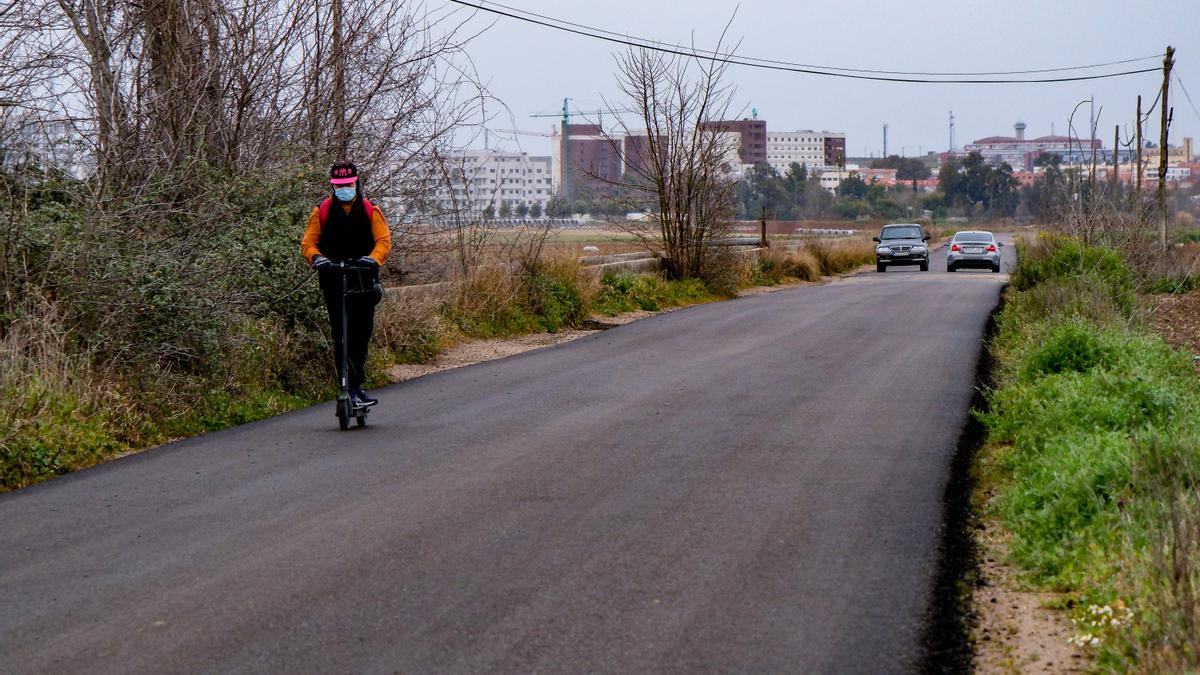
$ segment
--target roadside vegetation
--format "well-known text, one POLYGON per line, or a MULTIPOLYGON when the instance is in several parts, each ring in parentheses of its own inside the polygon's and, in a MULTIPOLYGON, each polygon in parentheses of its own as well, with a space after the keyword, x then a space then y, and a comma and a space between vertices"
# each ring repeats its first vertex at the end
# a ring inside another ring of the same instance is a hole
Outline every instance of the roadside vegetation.
POLYGON ((1076 628, 1075 643, 1095 653, 1101 669, 1179 672, 1200 668, 1200 448, 1200 387, 1189 355, 1176 351, 1142 325, 1136 291, 1141 275, 1122 252, 1065 235, 1046 235, 1019 245, 1018 263, 991 348, 997 365, 994 388, 988 392, 989 410, 981 415, 990 439, 977 465, 980 493, 992 496, 979 507, 1010 531, 1009 554, 1034 585, 1062 592, 1076 628))
MULTIPOLYGON (((442 159, 454 155, 453 138, 476 114, 483 89, 464 75, 464 43, 449 18, 388 0, 376 0, 347 10, 307 4, 276 13, 217 1, 201 16, 115 11, 111 22, 87 22, 66 4, 43 17, 35 5, 14 8, 29 25, 75 25, 60 41, 0 40, 12 70, 10 99, 57 105, 71 99, 82 108, 53 111, 89 131, 68 162, 56 163, 34 154, 0 174, 0 490, 16 488, 155 444, 266 417, 328 399, 334 378, 325 307, 297 245, 313 205, 328 192, 324 166, 350 156, 363 168, 367 195, 392 195, 381 203, 392 230, 393 250, 384 283, 437 282, 439 294, 398 294, 379 306, 368 387, 382 384, 391 363, 427 363, 453 342, 586 326, 591 316, 680 306, 730 296, 761 278, 772 284, 841 271, 858 259, 843 245, 815 244, 809 251, 768 257, 765 267, 719 244, 732 232, 734 186, 722 169, 729 140, 705 122, 726 117, 732 95, 721 64, 633 49, 618 59, 618 84, 641 114, 641 127, 660 129, 630 185, 616 186, 652 208, 654 219, 631 226, 627 240, 660 256, 662 275, 592 274, 581 268, 578 258, 546 247, 546 229, 498 232, 488 225, 490 208, 430 203, 438 184, 454 188, 465 175, 442 159), (76 92, 49 91, 55 63, 82 63, 76 92), (259 10, 266 16, 253 36, 220 31, 259 10), (188 35, 191 44, 224 46, 205 51, 156 43, 160 35, 188 35), (298 58, 317 45, 329 62, 298 58), (329 95, 312 101, 306 93, 329 84, 329 95), (344 30, 318 30, 335 22, 344 30)), ((38 120, 28 111, 0 108, 0 142, 38 120)))
MULTIPOLYGON (((136 278, 112 277, 104 288, 93 276, 55 287, 57 300, 26 304, 8 315, 0 341, 5 368, 0 373, 0 489, 12 489, 164 441, 260 419, 324 400, 333 394, 321 301, 307 269, 290 257, 305 217, 300 209, 272 228, 269 262, 276 274, 267 287, 250 286, 251 297, 231 296, 227 287, 190 287, 196 313, 162 311, 152 317, 152 332, 132 324, 119 333, 86 312, 95 294, 129 296, 135 318, 155 310, 151 300, 137 299, 136 278), (78 326, 88 320, 100 323, 96 333, 66 329, 65 319, 78 326), (196 356, 173 366, 155 350, 196 356), (94 345, 98 332, 108 344, 94 345)), ((378 309, 371 367, 374 387, 384 383, 390 363, 427 363, 461 340, 503 337, 586 326, 592 317, 679 307, 734 296, 739 288, 816 280, 870 263, 871 247, 865 240, 810 241, 792 249, 768 248, 754 263, 740 256, 722 258, 726 270, 709 272, 715 283, 695 278, 669 280, 660 274, 607 273, 597 278, 573 256, 535 246, 522 250, 511 243, 523 238, 505 232, 505 264, 479 264, 450 282, 450 290, 433 299, 400 300, 391 294, 378 309)), ((28 221, 36 224, 46 211, 70 214, 71 204, 40 195, 28 221)), ((22 257, 37 269, 48 252, 19 239, 22 257)), ((254 236, 251 214, 230 247, 254 236)))

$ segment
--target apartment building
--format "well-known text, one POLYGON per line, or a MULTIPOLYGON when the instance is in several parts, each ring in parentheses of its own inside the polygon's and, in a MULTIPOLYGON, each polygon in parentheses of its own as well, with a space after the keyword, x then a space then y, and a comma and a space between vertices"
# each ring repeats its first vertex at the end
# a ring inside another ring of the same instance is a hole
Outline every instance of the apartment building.
POLYGON ((786 173, 793 162, 810 168, 843 166, 845 162, 845 133, 809 130, 801 130, 789 132, 767 132, 766 162, 781 174, 786 173))
POLYGON ((543 210, 555 192, 551 157, 493 150, 467 150, 450 158, 448 163, 452 167, 450 185, 441 184, 435 192, 435 202, 440 210, 447 211, 457 208, 481 211, 490 205, 497 210, 505 203, 514 209, 523 204, 531 207, 537 203, 543 210))

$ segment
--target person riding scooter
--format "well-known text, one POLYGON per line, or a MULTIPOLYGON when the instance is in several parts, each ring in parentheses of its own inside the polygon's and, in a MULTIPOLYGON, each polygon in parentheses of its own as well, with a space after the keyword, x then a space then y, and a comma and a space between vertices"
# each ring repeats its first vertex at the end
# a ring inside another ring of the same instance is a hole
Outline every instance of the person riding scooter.
POLYGON ((358 293, 346 297, 347 322, 346 341, 348 356, 348 379, 351 398, 355 405, 368 406, 379 402, 363 390, 368 347, 373 327, 375 305, 379 301, 378 270, 385 262, 391 248, 391 238, 388 224, 381 210, 363 197, 356 166, 348 161, 333 164, 330 172, 333 195, 312 210, 301 244, 302 255, 317 272, 329 316, 334 346, 341 342, 343 297, 340 276, 334 273, 334 260, 352 262, 369 273, 357 276, 357 283, 375 288, 375 293, 358 293))

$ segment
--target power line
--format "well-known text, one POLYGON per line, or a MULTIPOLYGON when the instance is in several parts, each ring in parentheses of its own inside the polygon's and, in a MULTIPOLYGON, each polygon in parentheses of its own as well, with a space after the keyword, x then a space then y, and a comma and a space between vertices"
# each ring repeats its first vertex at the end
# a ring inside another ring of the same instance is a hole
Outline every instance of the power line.
POLYGON ((1187 99, 1191 108, 1196 116, 1199 121, 1200 119, 1200 111, 1198 111, 1178 73, 1177 69, 1174 73, 1175 77, 1187 99))
POLYGON ((955 84, 1021 84, 1066 82, 1104 79, 1153 72, 1157 72, 1159 68, 1150 68, 1082 76, 1030 79, 930 79, 910 77, 889 77, 848 72, 833 72, 806 67, 791 66, 768 63, 763 60, 751 60, 722 55, 715 52, 688 51, 655 45, 652 41, 635 42, 630 38, 624 38, 590 32, 596 29, 578 29, 461 0, 448 0, 453 3, 529 23, 598 40, 680 56, 697 58, 730 65, 739 65, 761 69, 862 80, 904 83, 955 84))
MULTIPOLYGON (((738 60, 760 63, 818 70, 889 75, 964 77, 974 77, 1033 74, 1087 70, 1105 67, 1161 59, 1161 53, 1142 57, 1085 65, 1024 70, 977 72, 949 72, 899 71, 831 66, 745 56, 737 56, 738 60)), ((521 15, 513 18, 535 17, 543 20, 605 35, 623 38, 650 45, 656 45, 672 49, 678 45, 650 38, 639 37, 581 24, 488 0, 480 0, 479 8, 487 10, 482 4, 491 5, 521 15)), ((692 47, 689 50, 699 55, 722 57, 726 56, 713 51, 692 47)), ((463 1, 457 4, 468 4, 463 1)))

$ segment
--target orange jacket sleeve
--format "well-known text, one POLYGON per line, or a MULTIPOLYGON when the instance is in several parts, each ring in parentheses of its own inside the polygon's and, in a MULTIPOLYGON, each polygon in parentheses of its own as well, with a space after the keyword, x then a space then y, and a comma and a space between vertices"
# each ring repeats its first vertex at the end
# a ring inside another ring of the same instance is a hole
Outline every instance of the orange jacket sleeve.
POLYGON ((314 207, 308 220, 305 232, 302 238, 301 245, 301 252, 306 261, 311 265, 315 257, 320 254, 318 247, 318 243, 320 239, 321 231, 319 212, 319 208, 314 207))
POLYGON ((380 266, 383 266, 389 254, 391 246, 391 238, 389 226, 382 212, 378 206, 373 205, 371 220, 372 233, 375 241, 375 244, 370 256, 376 260, 380 266))
MULTIPOLYGON (((391 238, 389 226, 382 212, 378 207, 373 205, 371 220, 372 233, 375 243, 370 255, 382 266, 385 262, 389 254, 391 246, 391 238)), ((321 254, 318 245, 321 234, 319 207, 312 209, 301 244, 301 253, 310 265, 316 256, 321 254)))

